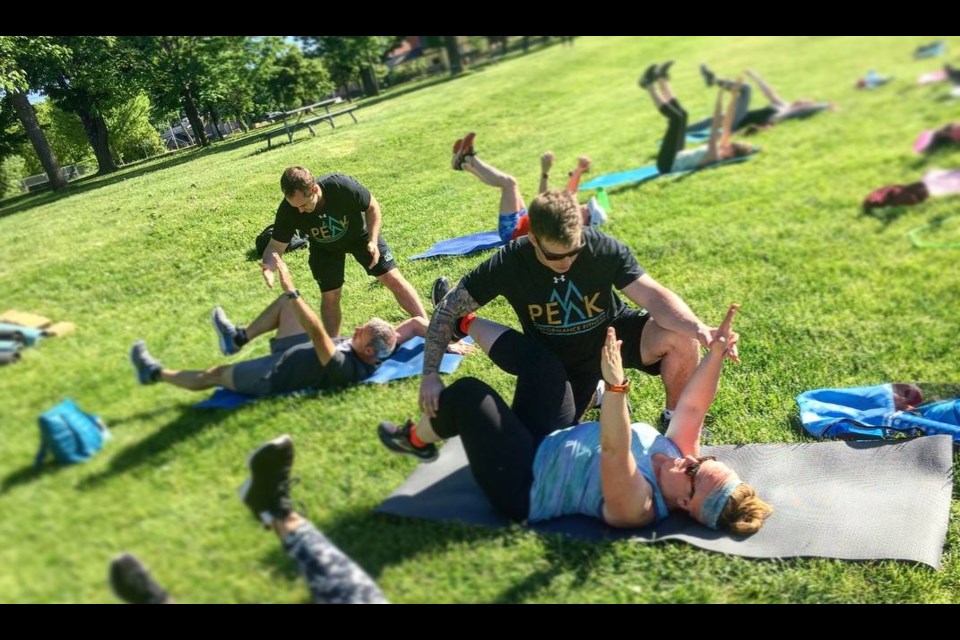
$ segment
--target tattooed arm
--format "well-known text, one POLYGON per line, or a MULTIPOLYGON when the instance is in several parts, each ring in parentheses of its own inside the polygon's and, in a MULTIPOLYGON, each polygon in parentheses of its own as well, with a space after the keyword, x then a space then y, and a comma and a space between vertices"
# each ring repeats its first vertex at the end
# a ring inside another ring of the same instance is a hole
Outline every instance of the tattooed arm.
POLYGON ((439 375, 439 367, 448 344, 453 334, 455 324, 462 317, 479 308, 478 304, 462 284, 458 284, 438 305, 427 329, 425 338, 423 375, 420 388, 419 402, 421 410, 429 417, 435 417, 438 408, 439 396, 444 387, 439 375))

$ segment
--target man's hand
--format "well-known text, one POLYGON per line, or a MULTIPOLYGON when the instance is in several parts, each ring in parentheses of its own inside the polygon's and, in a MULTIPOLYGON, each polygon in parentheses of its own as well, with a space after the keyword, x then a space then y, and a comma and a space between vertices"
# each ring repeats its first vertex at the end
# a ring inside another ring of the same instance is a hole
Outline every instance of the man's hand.
POLYGON ((276 265, 276 269, 280 279, 281 286, 283 291, 288 293, 296 290, 290 273, 286 265, 277 253, 273 253, 272 256, 276 265))
POLYGON ((380 254, 378 246, 376 241, 369 241, 366 246, 368 251, 372 257, 372 260, 368 266, 369 269, 372 269, 378 262, 380 258, 380 254))
POLYGON ((465 356, 473 354, 477 351, 476 345, 463 341, 449 344, 446 349, 447 353, 455 354, 465 356))
POLYGON ((265 283, 268 287, 272 289, 274 285, 274 267, 266 262, 259 264, 262 271, 262 276, 265 283))

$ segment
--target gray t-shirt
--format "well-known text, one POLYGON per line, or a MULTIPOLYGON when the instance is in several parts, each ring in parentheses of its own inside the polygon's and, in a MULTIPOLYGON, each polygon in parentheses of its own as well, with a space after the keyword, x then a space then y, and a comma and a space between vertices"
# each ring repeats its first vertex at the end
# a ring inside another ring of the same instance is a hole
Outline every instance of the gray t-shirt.
POLYGON ((342 388, 356 384, 367 378, 374 373, 377 367, 361 360, 353 350, 351 342, 348 338, 335 338, 336 351, 326 366, 321 365, 312 343, 308 340, 287 349, 274 366, 270 379, 271 393, 281 393, 306 389, 317 389, 322 390, 342 388))

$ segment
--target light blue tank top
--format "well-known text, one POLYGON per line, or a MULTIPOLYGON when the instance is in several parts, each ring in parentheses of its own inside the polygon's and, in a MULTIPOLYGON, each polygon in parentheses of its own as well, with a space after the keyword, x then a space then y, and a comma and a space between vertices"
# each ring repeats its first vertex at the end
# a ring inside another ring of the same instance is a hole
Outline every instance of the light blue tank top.
POLYGON ((703 146, 692 149, 682 151, 675 158, 672 168, 672 172, 682 172, 693 171, 699 168, 701 162, 706 155, 708 150, 708 146, 703 146))
MULTIPOLYGON (((572 514, 581 514, 602 519, 603 501, 600 470, 600 425, 596 422, 590 422, 554 432, 545 438, 538 448, 533 465, 534 480, 531 492, 529 521, 534 522, 572 514)), ((668 510, 654 473, 651 457, 658 453, 674 458, 682 457, 676 445, 651 426, 643 423, 633 423, 631 427, 631 449, 639 470, 652 487, 656 522, 668 516, 668 510)))

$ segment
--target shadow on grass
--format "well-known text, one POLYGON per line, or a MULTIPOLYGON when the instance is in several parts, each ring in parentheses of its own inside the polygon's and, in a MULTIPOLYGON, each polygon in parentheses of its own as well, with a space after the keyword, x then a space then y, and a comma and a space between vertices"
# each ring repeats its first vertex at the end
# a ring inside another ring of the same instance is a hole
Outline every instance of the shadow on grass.
POLYGON ((879 221, 881 225, 877 232, 881 233, 894 222, 909 212, 909 207, 905 206, 896 206, 894 207, 885 207, 873 209, 870 212, 862 214, 868 217, 873 218, 879 221))
POLYGON ((44 464, 41 468, 37 469, 32 461, 27 465, 9 474, 0 482, 0 495, 6 494, 19 486, 31 483, 44 477, 55 475, 65 468, 64 466, 53 463, 44 464))
POLYGON ((160 454, 193 438, 205 429, 220 422, 232 412, 225 410, 198 410, 189 405, 180 407, 181 415, 163 427, 139 441, 114 454, 105 470, 84 479, 78 485, 78 489, 85 490, 94 488, 118 475, 123 474, 146 464, 162 465, 166 463, 166 458, 160 454))
MULTIPOLYGON (((525 530, 515 525, 505 528, 484 527, 451 522, 438 522, 378 514, 371 511, 357 509, 337 516, 334 520, 324 523, 321 531, 326 536, 375 579, 388 567, 412 561, 422 554, 433 556, 441 554, 450 547, 469 547, 478 542, 493 539, 506 539, 525 530)), ((540 534, 546 547, 550 567, 532 574, 503 592, 493 601, 499 603, 525 602, 549 586, 556 577, 573 573, 578 584, 588 580, 596 565, 612 548, 611 542, 591 543, 573 540, 560 534, 540 534)), ((262 558, 263 567, 279 572, 279 576, 291 582, 301 580, 295 565, 279 544, 262 558)))
POLYGON ((573 586, 582 586, 588 581, 599 561, 612 551, 612 542, 600 542, 590 543, 575 541, 558 534, 541 534, 546 550, 545 556, 550 565, 547 569, 534 572, 521 581, 501 593, 492 601, 496 604, 512 604, 523 603, 533 598, 541 591, 549 587, 557 577, 566 574, 573 574, 573 586))

